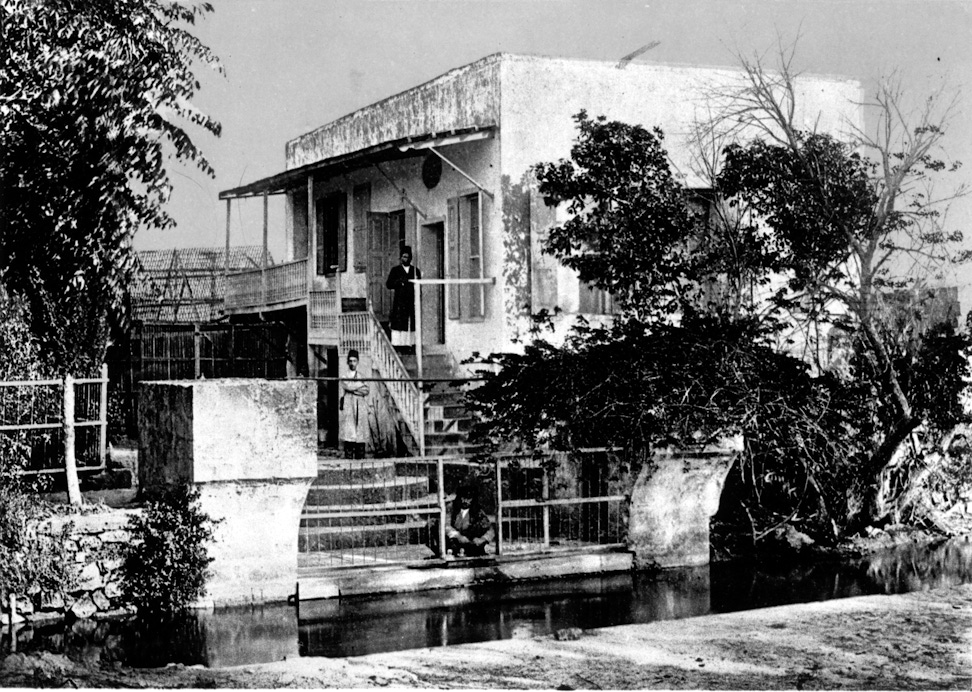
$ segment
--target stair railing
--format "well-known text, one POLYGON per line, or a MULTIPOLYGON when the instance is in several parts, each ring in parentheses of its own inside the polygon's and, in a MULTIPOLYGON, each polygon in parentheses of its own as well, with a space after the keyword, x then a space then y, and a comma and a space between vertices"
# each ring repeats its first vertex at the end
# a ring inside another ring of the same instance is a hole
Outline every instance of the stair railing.
POLYGON ((373 367, 381 378, 386 378, 383 383, 389 392, 401 419, 412 436, 417 441, 420 455, 425 455, 424 397, 416 382, 412 380, 410 374, 382 328, 373 311, 369 310, 364 312, 349 312, 340 314, 339 350, 344 353, 353 348, 370 356, 373 367))

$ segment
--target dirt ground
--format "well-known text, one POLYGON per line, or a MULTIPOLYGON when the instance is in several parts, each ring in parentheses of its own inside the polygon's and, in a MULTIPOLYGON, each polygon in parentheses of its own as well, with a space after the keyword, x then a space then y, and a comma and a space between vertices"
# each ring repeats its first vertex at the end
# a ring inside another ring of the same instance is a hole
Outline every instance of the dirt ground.
POLYGON ((239 687, 364 688, 371 687, 424 688, 573 689, 951 689, 972 690, 972 584, 945 589, 889 596, 870 596, 587 631, 562 631, 555 637, 509 640, 380 654, 350 659, 300 658, 267 664, 215 670, 177 666, 148 670, 117 668, 87 669, 60 656, 11 654, 0 664, 0 685, 16 687, 239 687))

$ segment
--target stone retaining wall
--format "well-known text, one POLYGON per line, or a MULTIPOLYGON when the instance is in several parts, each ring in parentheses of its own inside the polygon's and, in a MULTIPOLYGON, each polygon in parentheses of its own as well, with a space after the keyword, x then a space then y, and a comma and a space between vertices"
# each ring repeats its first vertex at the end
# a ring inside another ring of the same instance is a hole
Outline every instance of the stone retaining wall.
POLYGON ((128 529, 130 516, 142 510, 133 509, 123 510, 118 509, 91 514, 49 518, 41 522, 37 528, 38 534, 54 540, 64 540, 65 557, 72 568, 73 578, 57 593, 44 593, 36 585, 18 599, 18 612, 29 621, 40 622, 59 619, 69 615, 79 619, 120 615, 133 612, 122 597, 122 571, 125 549, 132 537, 128 529))

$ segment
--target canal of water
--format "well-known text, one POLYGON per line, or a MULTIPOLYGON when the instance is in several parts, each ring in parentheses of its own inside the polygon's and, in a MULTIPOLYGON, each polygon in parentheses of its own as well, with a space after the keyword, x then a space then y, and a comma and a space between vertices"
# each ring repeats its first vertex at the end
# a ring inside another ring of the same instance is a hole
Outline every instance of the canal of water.
POLYGON ((302 602, 298 613, 293 606, 278 605, 197 613, 165 627, 146 626, 135 621, 85 621, 19 630, 15 646, 5 629, 0 651, 48 649, 91 664, 119 661, 131 666, 160 666, 171 662, 216 667, 271 661, 300 655, 336 657, 500 639, 547 635, 565 627, 595 628, 861 595, 897 593, 972 582, 972 537, 963 537, 932 546, 904 546, 852 562, 832 562, 783 568, 722 564, 653 574, 628 573, 586 578, 483 586, 414 593, 302 602))

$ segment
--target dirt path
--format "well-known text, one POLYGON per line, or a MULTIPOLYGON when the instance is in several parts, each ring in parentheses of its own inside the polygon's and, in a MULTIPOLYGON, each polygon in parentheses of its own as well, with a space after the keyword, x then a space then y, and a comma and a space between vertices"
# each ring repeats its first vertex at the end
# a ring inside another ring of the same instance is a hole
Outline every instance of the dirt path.
POLYGON ((175 667, 145 671, 122 669, 87 670, 60 657, 26 658, 17 654, 8 657, 0 668, 0 683, 6 686, 212 687, 393 687, 546 689, 972 689, 972 584, 927 592, 892 596, 872 596, 587 631, 574 640, 519 639, 373 655, 350 659, 307 658, 221 670, 175 667))

